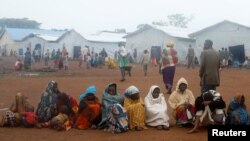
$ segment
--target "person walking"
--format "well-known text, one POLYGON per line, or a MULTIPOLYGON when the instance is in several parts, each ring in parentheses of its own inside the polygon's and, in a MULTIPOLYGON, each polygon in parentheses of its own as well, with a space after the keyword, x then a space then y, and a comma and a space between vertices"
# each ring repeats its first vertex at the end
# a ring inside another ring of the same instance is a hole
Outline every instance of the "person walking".
POLYGON ((212 48, 213 42, 210 40, 205 40, 204 46, 204 50, 201 53, 200 64, 200 68, 199 72, 201 89, 201 93, 203 93, 209 90, 216 90, 216 87, 220 85, 220 71, 219 71, 221 66, 220 65, 220 58, 219 53, 215 50, 212 48))
POLYGON ((162 64, 161 66, 163 79, 165 86, 165 87, 167 91, 168 89, 167 94, 171 94, 172 92, 173 81, 175 73, 176 65, 178 61, 177 52, 173 47, 174 47, 174 45, 173 41, 168 41, 167 44, 167 48, 164 48, 162 52, 162 64))
POLYGON ((187 56, 188 63, 187 67, 190 68, 191 66, 194 70, 194 60, 195 54, 194 49, 190 44, 189 46, 187 56))

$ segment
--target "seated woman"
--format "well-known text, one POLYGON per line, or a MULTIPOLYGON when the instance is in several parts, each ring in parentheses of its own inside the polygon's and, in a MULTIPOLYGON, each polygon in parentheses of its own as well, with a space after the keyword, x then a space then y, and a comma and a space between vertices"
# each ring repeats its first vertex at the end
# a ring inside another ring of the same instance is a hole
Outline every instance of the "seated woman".
POLYGON ((250 123, 250 118, 246 108, 245 101, 245 96, 242 94, 238 94, 232 99, 228 107, 227 112, 226 124, 229 125, 249 125, 250 123))
POLYGON ((134 86, 129 86, 125 91, 125 97, 124 106, 126 110, 128 115, 129 125, 129 129, 133 130, 140 131, 144 129, 147 129, 145 125, 145 113, 144 104, 141 98, 140 97, 138 88, 134 86))
POLYGON ((221 96, 220 93, 214 90, 209 90, 209 91, 202 93, 202 95, 196 98, 195 103, 196 112, 195 123, 194 128, 189 131, 188 132, 188 133, 192 133, 197 132, 198 127, 202 125, 213 124, 217 124, 221 125, 225 124, 225 116, 224 109, 226 106, 225 102, 221 96))
POLYGON ((56 101, 57 97, 60 92, 58 88, 58 86, 57 82, 53 81, 50 81, 47 86, 46 90, 44 92, 41 97, 41 99, 38 105, 37 112, 36 110, 36 114, 38 117, 38 122, 46 122, 50 120, 57 115, 56 101))
POLYGON ((183 78, 183 77, 179 79, 176 86, 176 90, 170 95, 168 101, 171 107, 172 109, 173 107, 173 114, 176 121, 176 123, 179 127, 191 125, 193 124, 193 120, 195 115, 195 106, 194 108, 195 103, 195 99, 193 94, 191 90, 188 89, 188 84, 185 78, 183 78))
POLYGON ((147 125, 154 127, 155 127, 159 130, 163 130, 161 129, 168 130, 169 128, 169 117, 167 111, 167 105, 164 97, 162 93, 160 93, 160 89, 159 86, 153 85, 150 89, 147 96, 145 97, 144 101, 145 105, 146 119, 145 121, 147 125))
POLYGON ((107 120, 107 116, 111 113, 108 113, 110 107, 117 103, 118 103, 123 106, 124 102, 124 98, 117 92, 117 85, 116 83, 112 83, 108 85, 104 91, 103 95, 102 96, 102 105, 101 109, 102 113, 102 121, 98 124, 98 128, 108 128, 109 126, 107 120))
POLYGON ((75 127, 79 129, 87 129, 97 125, 100 122, 101 118, 101 105, 98 98, 95 96, 96 92, 96 90, 95 86, 89 86, 86 90, 81 96, 80 94, 80 101, 77 118, 76 120, 75 127))
MULTIPOLYGON (((13 102, 9 109, 6 110, 3 115, 2 120, 0 124, 2 126, 7 126, 12 127, 16 126, 23 125, 28 127, 29 124, 23 121, 26 121, 26 117, 25 113, 29 112, 34 114, 33 115, 35 116, 34 112, 34 108, 30 103, 28 100, 28 98, 20 93, 17 93, 13 102)), ((34 123, 36 122, 32 122, 30 126, 34 126, 36 124, 34 123)), ((33 120, 35 121, 35 119, 33 120)))

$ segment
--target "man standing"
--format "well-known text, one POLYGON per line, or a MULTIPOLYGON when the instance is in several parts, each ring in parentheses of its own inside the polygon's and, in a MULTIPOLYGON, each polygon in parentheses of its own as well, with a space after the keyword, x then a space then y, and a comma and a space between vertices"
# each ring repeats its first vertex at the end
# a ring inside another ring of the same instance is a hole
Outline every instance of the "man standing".
POLYGON ((199 75, 201 80, 200 82, 201 87, 201 91, 202 93, 207 91, 210 90, 216 90, 216 87, 220 85, 220 76, 219 72, 220 68, 220 58, 219 53, 212 48, 213 42, 210 40, 205 40, 204 46, 204 50, 201 52, 200 65, 199 75))
POLYGON ((194 68, 194 58, 195 54, 194 49, 190 44, 189 46, 187 55, 188 65, 187 67, 190 68, 192 65, 193 70, 194 68))

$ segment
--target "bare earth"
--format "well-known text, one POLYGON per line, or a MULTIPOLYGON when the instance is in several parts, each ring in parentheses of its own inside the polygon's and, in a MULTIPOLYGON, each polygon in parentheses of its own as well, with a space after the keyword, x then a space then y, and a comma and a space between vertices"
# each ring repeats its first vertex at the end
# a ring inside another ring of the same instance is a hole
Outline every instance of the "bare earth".
MULTIPOLYGON (((79 96, 88 86, 94 84, 97 88, 97 95, 100 99, 106 85, 111 82, 116 82, 118 85, 118 90, 122 95, 127 86, 134 85, 139 88, 141 96, 144 98, 147 94, 151 85, 160 85, 162 92, 165 92, 162 77, 158 72, 158 67, 150 66, 149 69, 148 76, 144 77, 142 70, 142 66, 138 65, 133 66, 131 77, 126 76, 126 82, 120 82, 120 71, 117 69, 111 70, 106 67, 101 68, 95 68, 87 70, 85 66, 81 68, 77 67, 78 62, 74 61, 70 62, 70 67, 68 71, 49 72, 40 72, 36 71, 28 72, 14 72, 13 70, 14 58, 0 58, 0 108, 4 108, 9 107, 16 93, 20 92, 28 96, 31 102, 35 106, 37 106, 41 95, 49 80, 54 80, 58 82, 60 90, 69 94, 78 99, 79 96)), ((14 128, 0 128, 0 141, 5 141, 9 140, 16 141, 28 140, 33 141, 40 141, 44 140, 49 141, 77 141, 81 140, 86 141, 105 141, 109 140, 130 141, 140 140, 145 141, 162 141, 166 140, 173 141, 207 141, 207 132, 206 128, 201 128, 198 133, 191 134, 187 134, 187 131, 191 128, 180 128, 176 126, 172 116, 172 110, 168 105, 169 109, 170 121, 171 127, 169 131, 159 131, 153 128, 141 131, 131 131, 121 134, 114 134, 105 132, 101 130, 93 130, 95 129, 83 130, 71 129, 68 131, 59 132, 51 129, 32 129, 20 127, 14 128)), ((249 85, 250 79, 250 70, 234 68, 232 69, 223 69, 221 72, 221 86, 217 89, 222 95, 227 104, 236 93, 244 93, 246 97, 247 108, 250 109, 250 94, 249 96, 250 89, 249 85)), ((182 66, 177 66, 174 82, 174 88, 179 77, 185 77, 189 83, 189 87, 193 92, 195 96, 200 95, 200 90, 198 73, 199 69, 197 66, 195 69, 188 69, 182 66)), ((43 68, 43 61, 39 64, 33 64, 32 69, 37 70, 43 68)), ((165 95, 165 98, 168 99, 169 95, 165 95)), ((50 62, 51 69, 53 65, 52 62, 50 62)))

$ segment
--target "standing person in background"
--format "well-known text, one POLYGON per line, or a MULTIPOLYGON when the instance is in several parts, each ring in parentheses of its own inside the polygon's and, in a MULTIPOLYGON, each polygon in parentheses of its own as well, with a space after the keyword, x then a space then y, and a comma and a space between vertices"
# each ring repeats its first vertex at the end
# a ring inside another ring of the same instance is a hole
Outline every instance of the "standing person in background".
POLYGON ((216 87, 220 85, 220 72, 219 74, 220 66, 220 57, 218 52, 212 48, 213 42, 210 40, 205 40, 204 46, 204 50, 201 53, 200 64, 200 68, 199 72, 201 89, 201 93, 205 92, 209 90, 216 90, 216 87))
POLYGON ((144 76, 147 76, 147 73, 148 65, 150 61, 150 56, 148 52, 148 50, 144 50, 144 53, 142 57, 141 63, 143 66, 144 76))
POLYGON ((165 86, 165 87, 167 91, 168 89, 167 94, 171 94, 172 92, 173 81, 175 73, 176 65, 178 61, 177 52, 173 47, 174 47, 174 45, 173 41, 168 41, 167 44, 167 48, 164 48, 162 52, 162 63, 161 70, 162 68, 163 79, 165 86))
POLYGON ((44 56, 45 64, 45 66, 48 66, 49 59, 50 53, 48 48, 44 56))
POLYGON ((187 55, 188 65, 187 67, 190 68, 192 65, 193 70, 194 68, 194 60, 195 54, 194 49, 190 44, 189 46, 187 55))
POLYGON ((133 54, 133 59, 136 64, 137 61, 137 49, 135 47, 133 54))
POLYGON ((121 74, 122 77, 120 81, 125 81, 125 68, 128 62, 127 58, 127 54, 128 55, 126 50, 124 46, 122 46, 119 51, 118 56, 119 56, 118 59, 118 63, 120 68, 121 74))
POLYGON ((31 55, 30 48, 27 48, 27 51, 25 52, 24 65, 25 70, 30 70, 31 68, 31 55))

